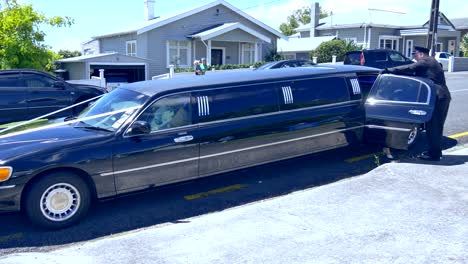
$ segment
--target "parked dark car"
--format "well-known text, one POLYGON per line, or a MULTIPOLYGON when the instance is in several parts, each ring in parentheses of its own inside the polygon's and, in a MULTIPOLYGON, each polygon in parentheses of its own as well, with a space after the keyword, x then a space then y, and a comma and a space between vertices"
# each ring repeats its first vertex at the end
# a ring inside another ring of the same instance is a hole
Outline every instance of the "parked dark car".
POLYGON ((378 70, 364 66, 334 66, 285 69, 270 71, 252 71, 214 74, 196 78, 189 76, 171 79, 164 79, 128 84, 112 91, 87 108, 74 120, 32 131, 26 131, 0 136, 0 211, 16 211, 22 209, 35 224, 48 228, 61 228, 73 224, 85 216, 92 200, 212 175, 243 168, 364 142, 375 142, 399 149, 407 149, 412 130, 431 119, 435 95, 432 82, 425 79, 391 75, 379 75, 364 104, 359 76, 378 76, 378 70))
POLYGON ((314 62, 306 60, 300 60, 292 59, 290 60, 283 60, 270 62, 263 65, 255 69, 256 70, 275 69, 282 68, 301 67, 308 67, 317 65, 314 62))
MULTIPOLYGON (((63 108, 94 97, 102 94, 106 91, 100 87, 88 85, 71 84, 45 72, 34 70, 19 69, 17 70, 0 70, 0 124, 16 121, 28 120, 63 108)), ((86 106, 63 112, 60 114, 68 115, 79 112, 86 106)))
POLYGON ((358 65, 378 68, 381 69, 410 64, 414 62, 397 51, 385 49, 371 49, 367 50, 346 52, 343 64, 348 65, 358 65))

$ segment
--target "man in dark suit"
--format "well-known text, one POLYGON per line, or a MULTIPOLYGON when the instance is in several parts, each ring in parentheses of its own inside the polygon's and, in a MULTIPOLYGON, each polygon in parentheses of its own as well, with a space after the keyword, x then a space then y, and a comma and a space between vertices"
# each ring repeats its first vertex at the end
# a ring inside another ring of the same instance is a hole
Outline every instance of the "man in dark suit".
POLYGON ((446 83, 444 73, 442 68, 438 62, 433 57, 429 56, 429 49, 422 47, 415 47, 413 54, 416 61, 415 63, 382 70, 382 73, 388 73, 406 75, 412 75, 424 77, 432 80, 436 87, 436 101, 433 115, 431 120, 426 125, 426 134, 427 134, 429 150, 422 153, 418 156, 421 159, 435 161, 439 161, 442 157, 442 146, 443 129, 451 100, 451 96, 446 83))

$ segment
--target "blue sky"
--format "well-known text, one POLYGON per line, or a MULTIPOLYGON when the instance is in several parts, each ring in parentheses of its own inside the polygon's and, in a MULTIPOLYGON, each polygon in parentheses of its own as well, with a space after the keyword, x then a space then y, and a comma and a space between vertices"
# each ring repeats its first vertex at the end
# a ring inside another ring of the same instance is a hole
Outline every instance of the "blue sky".
MULTIPOLYGON (((144 21, 144 0, 70 0, 66 1, 60 0, 23 0, 19 2, 33 4, 35 9, 49 16, 70 16, 76 21, 70 28, 44 28, 47 34, 45 43, 51 46, 53 50, 57 51, 61 49, 80 50, 80 43, 89 40, 93 36, 125 29, 144 21)), ((226 0, 231 4, 273 28, 278 29, 280 23, 285 21, 287 16, 295 10, 304 6, 310 6, 313 2, 317 2, 328 11, 333 11, 336 21, 343 19, 358 22, 371 21, 386 15, 390 24, 396 21, 410 25, 424 23, 429 15, 431 0, 419 0, 415 1, 401 0, 296 0, 226 0), (379 11, 369 11, 369 9, 379 9, 397 11, 406 14, 397 14, 379 11)), ((213 1, 211 0, 188 1, 184 0, 155 0, 155 15, 164 17, 182 12, 213 1)), ((468 4, 466 0, 440 0, 440 9, 448 18, 468 17, 468 4)))

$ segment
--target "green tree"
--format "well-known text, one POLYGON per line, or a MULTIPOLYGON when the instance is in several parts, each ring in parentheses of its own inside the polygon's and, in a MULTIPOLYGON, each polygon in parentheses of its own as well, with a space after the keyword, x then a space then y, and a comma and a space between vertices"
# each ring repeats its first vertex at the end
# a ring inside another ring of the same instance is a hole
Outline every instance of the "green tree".
POLYGON ((46 33, 40 29, 40 26, 45 25, 56 27, 71 26, 73 22, 72 18, 59 16, 51 17, 46 17, 45 15, 34 10, 32 5, 22 5, 17 3, 17 0, 4 0, 0 14, 0 69, 23 68, 31 68, 48 71, 52 70, 54 66, 53 61, 60 57, 49 49, 51 48, 44 44, 44 40, 46 33))
POLYGON ((315 56, 317 57, 317 62, 321 63, 332 62, 332 56, 335 55, 337 56, 337 61, 343 61, 345 53, 349 51, 362 49, 362 46, 356 44, 352 41, 348 41, 339 39, 337 40, 333 40, 321 43, 315 50, 312 50, 310 54, 311 58, 315 56))
POLYGON ((76 50, 75 51, 65 50, 59 50, 58 55, 60 55, 61 58, 68 58, 81 56, 81 52, 76 50))
MULTIPOLYGON (((304 7, 302 8, 294 11, 293 14, 288 16, 287 18, 287 22, 281 24, 279 28, 282 33, 287 36, 288 36, 292 35, 296 33, 295 29, 299 27, 300 25, 304 25, 310 23, 311 21, 311 17, 310 8, 308 7, 304 7)), ((320 9, 320 19, 327 17, 329 15, 328 12, 322 10, 321 6, 320 9)))
POLYGON ((464 54, 463 56, 466 57, 468 57, 468 33, 464 35, 462 39, 461 48, 464 54))

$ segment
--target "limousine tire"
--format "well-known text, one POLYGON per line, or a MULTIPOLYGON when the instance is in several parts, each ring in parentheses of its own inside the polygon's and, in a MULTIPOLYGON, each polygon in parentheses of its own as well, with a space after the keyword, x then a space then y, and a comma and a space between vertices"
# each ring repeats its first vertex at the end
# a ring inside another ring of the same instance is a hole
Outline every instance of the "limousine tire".
POLYGON ((415 126, 417 125, 413 126, 408 137, 408 146, 409 148, 415 145, 419 136, 420 132, 420 130, 419 126, 415 126))
POLYGON ((91 202, 91 194, 87 184, 83 179, 74 174, 65 172, 56 172, 45 176, 35 182, 28 188, 29 192, 26 194, 24 208, 27 215, 33 223, 41 227, 49 229, 60 229, 74 224, 86 216, 91 202))

